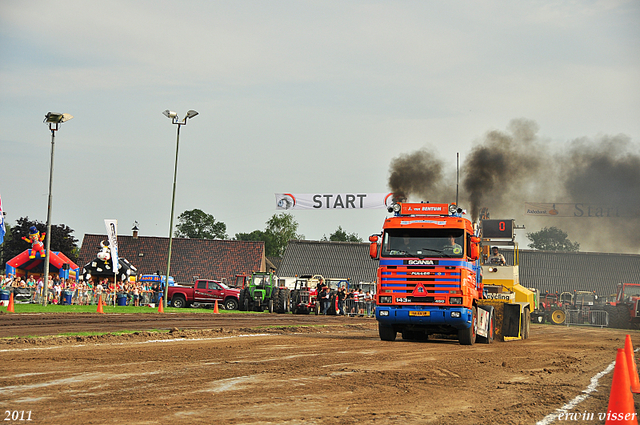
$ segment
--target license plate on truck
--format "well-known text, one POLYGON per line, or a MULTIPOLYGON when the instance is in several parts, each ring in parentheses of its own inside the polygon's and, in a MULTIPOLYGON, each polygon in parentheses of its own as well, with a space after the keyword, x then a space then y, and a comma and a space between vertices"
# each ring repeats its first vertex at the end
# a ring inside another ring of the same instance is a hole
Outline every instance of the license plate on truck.
POLYGON ((430 311, 409 311, 409 316, 430 316, 430 311))

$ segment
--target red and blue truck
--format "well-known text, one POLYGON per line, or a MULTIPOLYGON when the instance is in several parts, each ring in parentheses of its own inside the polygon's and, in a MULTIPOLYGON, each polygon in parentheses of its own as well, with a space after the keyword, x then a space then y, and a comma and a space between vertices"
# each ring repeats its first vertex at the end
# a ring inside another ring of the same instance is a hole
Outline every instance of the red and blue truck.
POLYGON ((389 209, 394 215, 385 220, 382 233, 370 237, 370 257, 380 260, 377 272, 376 314, 380 339, 390 341, 395 340, 398 332, 405 340, 426 340, 431 335, 456 335, 461 345, 473 345, 477 339, 481 342, 490 343, 496 336, 517 339, 524 338, 525 321, 529 318, 524 314, 525 302, 516 302, 513 290, 515 284, 485 288, 482 281, 483 268, 481 261, 481 229, 463 216, 464 211, 455 204, 405 203, 393 203, 389 209))

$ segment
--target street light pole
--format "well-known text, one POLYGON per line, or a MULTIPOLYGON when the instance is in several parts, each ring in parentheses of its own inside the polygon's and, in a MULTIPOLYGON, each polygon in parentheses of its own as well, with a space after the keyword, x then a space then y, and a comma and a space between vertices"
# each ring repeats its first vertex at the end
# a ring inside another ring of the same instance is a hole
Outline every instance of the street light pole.
POLYGON ((173 229, 176 185, 178 162, 180 131, 181 126, 187 124, 187 120, 196 116, 198 112, 194 110, 189 110, 186 115, 182 120, 178 119, 177 115, 174 111, 166 110, 162 113, 173 121, 171 122, 177 125, 177 134, 176 147, 174 171, 173 184, 171 211, 169 235, 169 239, 168 258, 166 276, 163 291, 163 307, 167 307, 168 288, 170 271, 172 249, 173 229))
POLYGON ((51 134, 51 152, 50 165, 49 188, 48 198, 47 219, 47 224, 45 250, 43 289, 43 306, 47 306, 48 292, 48 284, 49 268, 50 254, 51 232, 51 221, 52 199, 52 187, 55 140, 55 132, 58 131, 60 123, 67 121, 74 117, 70 115, 50 112, 45 115, 44 123, 48 123, 51 134))

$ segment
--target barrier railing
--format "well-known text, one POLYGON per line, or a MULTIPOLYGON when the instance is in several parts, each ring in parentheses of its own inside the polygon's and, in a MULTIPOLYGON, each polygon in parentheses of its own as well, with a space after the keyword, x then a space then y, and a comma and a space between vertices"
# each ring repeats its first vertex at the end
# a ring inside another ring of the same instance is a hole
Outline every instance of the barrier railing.
POLYGON ((375 309, 375 301, 368 301, 360 300, 356 301, 353 299, 345 299, 345 305, 344 309, 345 311, 345 315, 352 316, 365 316, 369 317, 374 315, 375 309))
POLYGON ((586 311, 578 310, 567 310, 565 322, 567 326, 583 326, 604 327, 608 327, 609 323, 608 313, 603 310, 590 310, 586 311))
MULTIPOLYGON (((99 292, 91 290, 77 290, 61 290, 58 295, 54 290, 49 290, 47 296, 47 302, 51 304, 96 305, 100 296, 107 305, 126 305, 133 306, 135 302, 133 291, 121 292, 117 292, 114 299, 114 292, 106 291, 99 292)), ((14 301, 18 303, 42 303, 42 291, 35 288, 16 288, 6 287, 1 290, 14 293, 14 301)), ((139 305, 157 304, 158 300, 159 294, 151 291, 143 291, 138 294, 139 300, 139 305)))

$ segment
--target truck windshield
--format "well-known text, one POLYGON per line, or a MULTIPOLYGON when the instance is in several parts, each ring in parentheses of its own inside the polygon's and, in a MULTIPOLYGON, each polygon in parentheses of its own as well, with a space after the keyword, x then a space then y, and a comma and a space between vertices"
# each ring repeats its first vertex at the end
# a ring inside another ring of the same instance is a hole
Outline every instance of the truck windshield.
POLYGON ((462 258, 464 251, 464 231, 461 229, 389 229, 385 231, 382 244, 382 256, 399 257, 445 257, 462 258))

